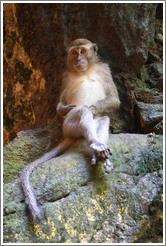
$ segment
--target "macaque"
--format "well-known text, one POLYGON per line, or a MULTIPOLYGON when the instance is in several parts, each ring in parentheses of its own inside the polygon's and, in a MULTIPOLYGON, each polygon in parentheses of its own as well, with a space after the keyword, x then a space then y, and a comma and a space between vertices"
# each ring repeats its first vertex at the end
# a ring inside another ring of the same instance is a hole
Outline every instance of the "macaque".
POLYGON ((30 184, 30 174, 35 168, 52 158, 61 154, 71 146, 77 139, 84 138, 87 142, 92 154, 91 159, 91 165, 95 165, 100 161, 102 162, 107 173, 110 173, 113 167, 112 163, 110 162, 109 157, 112 154, 110 149, 107 145, 109 134, 109 119, 107 116, 99 117, 99 114, 109 108, 112 110, 119 108, 120 102, 117 90, 112 78, 110 70, 107 64, 101 62, 97 55, 97 45, 86 39, 76 39, 70 43, 67 49, 67 68, 63 75, 63 79, 62 90, 59 102, 57 106, 57 113, 64 118, 63 125, 63 134, 64 140, 56 147, 42 157, 36 160, 25 167, 21 173, 20 177, 22 186, 25 194, 26 203, 28 206, 33 218, 34 222, 42 218, 40 209, 39 208, 32 188, 30 184))

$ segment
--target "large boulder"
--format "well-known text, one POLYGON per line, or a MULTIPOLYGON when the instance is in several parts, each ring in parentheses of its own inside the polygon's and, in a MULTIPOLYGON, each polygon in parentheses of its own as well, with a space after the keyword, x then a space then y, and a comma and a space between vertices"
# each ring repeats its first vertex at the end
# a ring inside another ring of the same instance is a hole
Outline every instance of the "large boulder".
POLYGON ((85 142, 81 140, 76 142, 75 145, 64 154, 45 163, 36 169, 31 176, 31 182, 39 205, 43 212, 44 216, 42 222, 34 225, 32 222, 25 204, 24 195, 20 185, 19 172, 28 162, 33 160, 44 153, 48 147, 47 143, 44 140, 47 134, 42 130, 21 132, 17 137, 4 148, 4 171, 5 180, 3 198, 4 196, 4 243, 120 243, 145 242, 162 242, 162 136, 151 134, 147 135, 131 134, 114 134, 110 135, 108 146, 113 149, 112 161, 115 167, 110 174, 106 174, 102 162, 95 166, 90 166, 91 153, 85 142), (17 170, 14 174, 9 171, 14 167, 17 163, 17 170), (154 228, 150 234, 149 227, 154 228), (148 236, 145 235, 148 230, 148 236))

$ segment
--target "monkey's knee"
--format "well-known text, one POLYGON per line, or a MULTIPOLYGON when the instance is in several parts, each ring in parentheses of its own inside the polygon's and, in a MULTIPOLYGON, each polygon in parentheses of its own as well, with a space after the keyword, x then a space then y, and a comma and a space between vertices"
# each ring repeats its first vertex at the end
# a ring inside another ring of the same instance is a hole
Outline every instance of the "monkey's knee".
POLYGON ((63 125, 63 134, 64 138, 72 138, 76 139, 81 137, 80 131, 76 124, 71 122, 72 123, 63 125))
POLYGON ((108 116, 104 116, 100 118, 101 122, 107 125, 111 124, 110 123, 110 118, 108 116))
POLYGON ((109 125, 110 123, 110 118, 108 116, 104 116, 96 119, 95 118, 96 126, 100 125, 98 126, 109 125))
POLYGON ((81 137, 81 132, 79 127, 79 123, 80 119, 79 121, 78 117, 72 116, 74 117, 70 117, 66 118, 63 124, 63 125, 62 129, 64 138, 76 138, 76 139, 81 137))

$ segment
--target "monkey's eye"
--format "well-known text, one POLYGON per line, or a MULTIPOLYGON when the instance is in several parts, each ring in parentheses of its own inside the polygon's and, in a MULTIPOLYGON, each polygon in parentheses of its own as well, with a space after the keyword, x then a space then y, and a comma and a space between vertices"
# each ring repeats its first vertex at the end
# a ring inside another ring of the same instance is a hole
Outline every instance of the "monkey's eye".
POLYGON ((87 50, 83 49, 81 50, 81 54, 83 54, 87 52, 85 51, 87 50))
POLYGON ((75 50, 73 50, 72 53, 73 55, 77 55, 77 51, 75 50))

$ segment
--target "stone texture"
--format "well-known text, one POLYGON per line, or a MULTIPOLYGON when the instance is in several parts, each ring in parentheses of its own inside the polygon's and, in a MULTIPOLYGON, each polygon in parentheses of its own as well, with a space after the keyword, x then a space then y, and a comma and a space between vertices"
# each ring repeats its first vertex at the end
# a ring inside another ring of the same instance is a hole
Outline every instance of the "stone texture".
MULTIPOLYGON (((99 243, 127 243, 142 240, 143 237, 155 243, 162 242, 162 203, 161 199, 162 191, 162 136, 153 135, 127 134, 114 134, 110 135, 109 144, 113 151, 112 160, 114 167, 113 171, 109 174, 105 174, 105 169, 101 163, 96 166, 90 166, 90 153, 84 141, 78 141, 72 148, 62 155, 45 163, 34 171, 31 178, 31 182, 39 204, 44 213, 44 219, 41 224, 33 225, 24 203, 24 196, 20 187, 19 178, 14 179, 13 181, 4 185, 4 242, 9 243, 99 243), (146 235, 149 226, 155 226, 156 230, 147 238, 146 235), (161 235, 157 239, 156 235, 161 235)), ((44 146, 43 140, 38 132, 27 131, 21 133, 6 149, 11 151, 17 149, 22 141, 29 143, 35 138, 38 139, 38 144, 34 145, 34 149, 23 148, 22 156, 18 153, 18 160, 19 170, 23 165, 21 161, 28 162, 27 157, 35 160, 37 153, 39 155, 43 154, 43 150, 39 148, 40 144, 44 146)), ((12 156, 6 156, 8 162, 3 164, 12 163, 12 156)), ((14 174, 12 179, 10 175, 11 181, 15 176, 14 174)))
MULTIPOLYGON (((45 79, 39 69, 33 67, 29 56, 25 50, 22 44, 22 38, 18 31, 17 20, 15 13, 15 6, 13 3, 7 4, 4 3, 4 68, 3 72, 4 80, 3 88, 4 98, 4 144, 5 144, 15 137, 17 132, 30 126, 40 126, 37 123, 38 119, 37 113, 40 115, 40 111, 44 106, 47 96, 45 88, 45 79)), ((43 118, 40 125, 41 127, 45 119, 43 116, 43 118)))
MULTIPOLYGON (((161 104, 152 104, 148 103, 138 102, 137 105, 138 105, 138 109, 140 114, 140 120, 142 129, 145 129, 145 132, 148 131, 148 128, 153 130, 151 131, 155 132, 157 129, 157 128, 156 128, 159 123, 160 125, 163 118, 163 105, 161 104)), ((158 127, 158 133, 162 134, 162 129, 160 126, 161 131, 159 133, 159 127, 158 127)))

